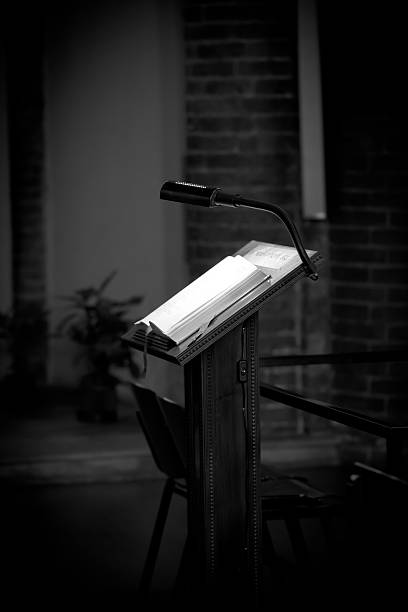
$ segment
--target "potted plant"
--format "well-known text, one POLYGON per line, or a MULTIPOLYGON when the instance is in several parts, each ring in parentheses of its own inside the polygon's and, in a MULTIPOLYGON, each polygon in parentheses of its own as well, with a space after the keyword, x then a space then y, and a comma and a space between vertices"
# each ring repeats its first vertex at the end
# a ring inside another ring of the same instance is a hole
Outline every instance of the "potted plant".
POLYGON ((140 303, 143 298, 139 296, 133 296, 123 300, 110 299, 104 293, 116 274, 114 270, 96 287, 89 287, 76 290, 72 296, 61 296, 68 304, 69 311, 62 319, 56 329, 56 336, 66 335, 81 348, 80 356, 85 362, 85 371, 79 383, 80 401, 77 415, 80 420, 110 422, 117 421, 117 386, 123 379, 116 373, 125 369, 132 378, 139 378, 141 370, 132 350, 119 339, 131 323, 127 315, 130 308, 140 303))

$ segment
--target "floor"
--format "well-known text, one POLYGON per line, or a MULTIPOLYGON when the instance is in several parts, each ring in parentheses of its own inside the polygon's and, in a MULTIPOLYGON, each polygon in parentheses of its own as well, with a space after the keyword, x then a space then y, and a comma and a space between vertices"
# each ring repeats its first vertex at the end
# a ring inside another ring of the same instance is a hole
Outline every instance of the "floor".
MULTIPOLYGON (((2 419, 0 435, 0 480, 2 492, 0 535, 3 564, 2 577, 2 596, 13 602, 13 608, 36 604, 58 610, 87 603, 93 610, 108 603, 117 610, 154 608, 168 602, 185 538, 186 514, 185 500, 177 497, 173 501, 155 573, 150 604, 146 605, 138 598, 137 589, 163 485, 163 479, 155 467, 132 410, 123 409, 117 424, 79 423, 72 408, 65 406, 34 418, 2 419)), ((311 563, 301 572, 296 571, 288 538, 283 525, 272 524, 271 532, 280 563, 273 570, 266 567, 263 581, 264 609, 272 609, 279 599, 317 606, 320 598, 331 608, 358 587, 360 596, 365 599, 374 592, 372 580, 378 584, 378 570, 368 564, 366 573, 358 568, 356 548, 350 556, 349 539, 341 523, 335 528, 336 554, 329 557, 317 523, 310 521, 303 525, 312 551, 311 563), (333 601, 333 588, 338 591, 333 601)), ((344 492, 345 482, 343 470, 332 466, 309 466, 298 470, 298 474, 305 476, 316 486, 339 493, 344 492)), ((384 569, 381 565, 380 577, 384 578, 384 569)))

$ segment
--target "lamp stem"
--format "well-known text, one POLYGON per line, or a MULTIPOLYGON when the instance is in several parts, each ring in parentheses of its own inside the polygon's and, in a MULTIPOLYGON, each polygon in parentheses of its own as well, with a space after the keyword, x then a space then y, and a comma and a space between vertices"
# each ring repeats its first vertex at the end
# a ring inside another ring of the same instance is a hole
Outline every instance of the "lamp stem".
POLYGON ((273 214, 281 220, 287 229, 290 235, 300 257, 307 270, 307 276, 313 280, 318 280, 318 274, 315 266, 310 259, 303 245, 299 232, 289 216, 280 206, 273 204, 245 198, 239 195, 235 196, 233 206, 237 207, 241 206, 249 208, 263 210, 273 214))

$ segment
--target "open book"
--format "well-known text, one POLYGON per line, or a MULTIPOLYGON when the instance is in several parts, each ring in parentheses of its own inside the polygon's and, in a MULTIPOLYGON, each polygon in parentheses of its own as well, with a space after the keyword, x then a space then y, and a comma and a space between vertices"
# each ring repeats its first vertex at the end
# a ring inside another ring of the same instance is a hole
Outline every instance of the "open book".
MULTIPOLYGON (((296 249, 290 246, 266 243, 253 240, 248 243, 234 255, 227 256, 145 317, 135 322, 139 329, 144 329, 144 333, 163 340, 163 344, 178 345, 186 341, 193 342, 203 335, 209 326, 222 314, 256 291, 258 293, 268 289, 293 270, 303 265, 296 249)), ((310 258, 316 251, 307 251, 310 258)))

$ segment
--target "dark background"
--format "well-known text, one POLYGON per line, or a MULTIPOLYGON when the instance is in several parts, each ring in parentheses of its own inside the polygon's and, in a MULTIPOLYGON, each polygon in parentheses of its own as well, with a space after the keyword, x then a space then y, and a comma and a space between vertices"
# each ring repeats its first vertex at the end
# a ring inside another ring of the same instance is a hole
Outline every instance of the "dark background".
MULTIPOLYGON (((402 2, 316 2, 320 55, 325 172, 326 218, 310 220, 303 216, 301 129, 298 48, 298 14, 296 1, 194 0, 166 5, 178 26, 172 36, 162 6, 146 11, 147 2, 71 3, 60 12, 41 3, 8 4, 4 12, 2 35, 2 107, 6 130, 0 131, 5 164, 2 168, 2 243, 10 245, 2 260, 2 308, 54 309, 54 295, 100 279, 120 261, 126 271, 118 293, 142 292, 147 307, 251 239, 290 243, 284 229, 271 217, 249 211, 172 209, 177 217, 176 235, 169 225, 169 213, 157 199, 164 178, 181 178, 278 203, 295 219, 307 247, 321 251, 325 259, 318 284, 304 280, 261 312, 261 354, 366 350, 406 346, 408 334, 407 221, 408 174, 405 21, 402 2), (52 196, 57 157, 65 171, 73 159, 79 163, 64 184, 66 199, 52 196), (169 82, 164 79, 166 68, 153 72, 155 56, 168 59, 180 78, 169 82), (52 259, 63 238, 67 246, 61 261, 52 259), (89 84, 91 98, 82 97, 78 83, 89 84), (107 79, 99 79, 92 99, 93 69, 107 79), (57 82, 63 93, 58 99, 48 95, 57 82), (111 115, 104 113, 112 91, 115 95, 111 115), (95 141, 89 126, 99 111, 95 141), (52 125, 61 136, 63 154, 54 146, 57 141, 52 125), (124 82, 111 77, 126 66, 124 82), (136 44, 118 52, 124 38, 136 44), (144 41, 141 30, 159 34, 144 41), (63 233, 46 230, 56 221, 63 233), (167 150, 167 162, 154 161, 167 150), (168 286, 169 269, 176 274, 168 286), (91 141, 90 153, 80 154, 91 141), (142 196, 134 190, 143 183, 142 196)), ((114 506, 115 493, 82 484, 81 492, 60 489, 56 470, 47 489, 2 489, 10 503, 2 527, 8 535, 14 590, 23 589, 26 577, 40 599, 42 582, 58 581, 61 567, 60 592, 69 588, 68 568, 72 563, 74 580, 95 565, 97 556, 108 551, 118 523, 131 524, 114 506), (78 539, 71 549, 66 535, 78 539), (69 527, 62 515, 68 507, 69 527)), ((378 441, 316 418, 307 418, 288 408, 263 401, 261 417, 264 448, 292 467, 340 466, 357 458, 384 461, 378 441)), ((352 366, 267 369, 263 378, 349 406, 369 409, 384 418, 392 408, 406 413, 406 371, 399 363, 352 366)), ((65 349, 55 351, 48 335, 42 332, 19 346, 28 380, 47 397, 47 407, 29 401, 23 406, 2 395, 3 422, 51 420, 72 397, 78 383, 65 349)), ((177 397, 183 396, 179 376, 170 371, 151 379, 177 397)), ((138 492, 122 491, 118 498, 135 509, 144 506, 149 487, 142 488, 137 473, 138 492)), ((114 590, 132 588, 132 572, 139 573, 144 555, 138 550, 136 563, 125 564, 126 588, 117 573, 114 590)), ((16 444, 2 464, 6 474, 16 454, 25 455, 22 440, 3 426, 9 445, 16 444)), ((138 517, 140 530, 130 538, 144 552, 151 524, 138 517)), ((101 575, 83 576, 83 583, 108 580, 114 562, 103 566, 101 575)), ((86 436, 74 427, 73 449, 86 450, 86 436)), ((148 512, 152 520, 156 488, 148 512)), ((33 457, 27 449, 27 466, 33 457)))

